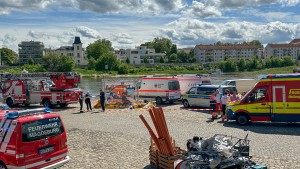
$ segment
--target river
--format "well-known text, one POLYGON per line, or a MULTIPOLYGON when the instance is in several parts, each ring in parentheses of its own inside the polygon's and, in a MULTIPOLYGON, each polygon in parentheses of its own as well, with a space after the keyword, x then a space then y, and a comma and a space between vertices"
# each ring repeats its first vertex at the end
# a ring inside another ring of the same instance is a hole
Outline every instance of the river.
MULTIPOLYGON (((93 95, 98 95, 99 93, 99 89, 105 87, 103 86, 109 82, 102 82, 105 81, 109 81, 115 83, 121 84, 122 81, 127 82, 133 82, 131 83, 137 82, 139 78, 87 78, 83 77, 82 79, 81 77, 81 82, 79 85, 80 88, 83 89, 84 93, 89 92, 93 95)), ((225 74, 215 75, 211 75, 212 83, 215 84, 220 84, 222 81, 227 80, 233 79, 248 78, 258 79, 260 77, 257 75, 245 75, 241 73, 237 73, 233 74, 225 74)))

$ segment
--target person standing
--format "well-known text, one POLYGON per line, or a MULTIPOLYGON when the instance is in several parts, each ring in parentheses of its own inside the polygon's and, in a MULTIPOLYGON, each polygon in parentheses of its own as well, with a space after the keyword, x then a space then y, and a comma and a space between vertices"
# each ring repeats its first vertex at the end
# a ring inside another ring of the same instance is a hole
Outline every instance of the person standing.
POLYGON ((80 113, 83 113, 83 109, 82 111, 83 105, 83 101, 84 97, 82 91, 79 96, 79 100, 78 98, 80 106, 80 113))
POLYGON ((102 90, 101 88, 100 91, 100 103, 102 110, 103 113, 105 110, 105 94, 102 90))
POLYGON ((220 89, 216 89, 215 98, 216 106, 214 114, 214 117, 211 118, 217 118, 217 117, 221 110, 221 96, 219 90, 220 89))
POLYGON ((216 94, 214 90, 213 90, 210 96, 210 106, 212 109, 212 119, 215 118, 215 111, 216 107, 215 94, 216 94))
POLYGON ((224 121, 226 112, 226 107, 230 99, 230 97, 229 97, 227 92, 224 92, 224 93, 221 98, 222 108, 222 121, 224 121))
POLYGON ((91 110, 92 112, 91 101, 91 96, 89 92, 87 92, 85 96, 85 102, 87 107, 87 111, 91 110))

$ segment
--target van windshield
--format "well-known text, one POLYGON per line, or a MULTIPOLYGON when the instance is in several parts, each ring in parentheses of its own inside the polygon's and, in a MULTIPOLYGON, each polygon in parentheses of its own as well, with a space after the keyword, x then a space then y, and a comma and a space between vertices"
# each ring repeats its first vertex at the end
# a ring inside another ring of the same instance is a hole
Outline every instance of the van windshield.
POLYGON ((53 117, 55 118, 50 118, 44 119, 28 122, 22 124, 22 141, 25 142, 29 142, 46 138, 56 136, 64 132, 64 129, 61 121, 59 117, 53 117))
POLYGON ((170 81, 172 82, 168 82, 168 90, 179 90, 180 89, 179 82, 177 81, 170 81))

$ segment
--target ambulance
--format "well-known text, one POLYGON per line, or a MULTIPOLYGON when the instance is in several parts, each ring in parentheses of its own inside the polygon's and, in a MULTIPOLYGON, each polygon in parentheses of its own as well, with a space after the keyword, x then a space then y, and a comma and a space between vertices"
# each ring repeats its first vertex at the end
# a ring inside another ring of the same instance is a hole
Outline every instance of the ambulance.
POLYGON ((236 120, 239 125, 247 125, 251 121, 260 121, 283 122, 300 122, 300 74, 270 74, 262 77, 253 88, 242 97, 241 101, 229 103, 227 106, 227 110, 226 112, 228 119, 232 120, 236 120))
POLYGON ((138 100, 151 101, 156 101, 156 104, 160 105, 164 102, 174 103, 174 102, 179 100, 181 98, 181 94, 179 82, 177 78, 175 77, 142 77, 136 85, 135 94, 134 92, 135 98, 138 100))
POLYGON ((0 110, 0 168, 7 169, 41 169, 39 168, 48 169, 57 168, 67 163, 70 159, 68 155, 67 136, 63 123, 59 115, 51 112, 50 108, 39 108, 37 109, 33 109, 17 111, 9 110, 0 110))
POLYGON ((211 79, 208 75, 178 75, 176 76, 175 76, 178 80, 179 81, 181 93, 182 95, 187 93, 188 92, 190 88, 195 87, 201 85, 210 85, 212 84, 211 79))

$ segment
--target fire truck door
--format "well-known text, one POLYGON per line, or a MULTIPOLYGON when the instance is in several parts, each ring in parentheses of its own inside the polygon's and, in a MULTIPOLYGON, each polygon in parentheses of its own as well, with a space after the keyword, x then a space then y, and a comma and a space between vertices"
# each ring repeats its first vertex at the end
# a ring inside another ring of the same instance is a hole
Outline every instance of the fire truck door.
POLYGON ((273 86, 272 92, 273 90, 272 96, 273 94, 273 99, 272 103, 273 105, 272 118, 271 120, 275 122, 282 122, 286 121, 285 115, 286 111, 286 99, 285 86, 273 86))
POLYGON ((53 92, 52 93, 52 103, 57 103, 57 93, 53 92))

